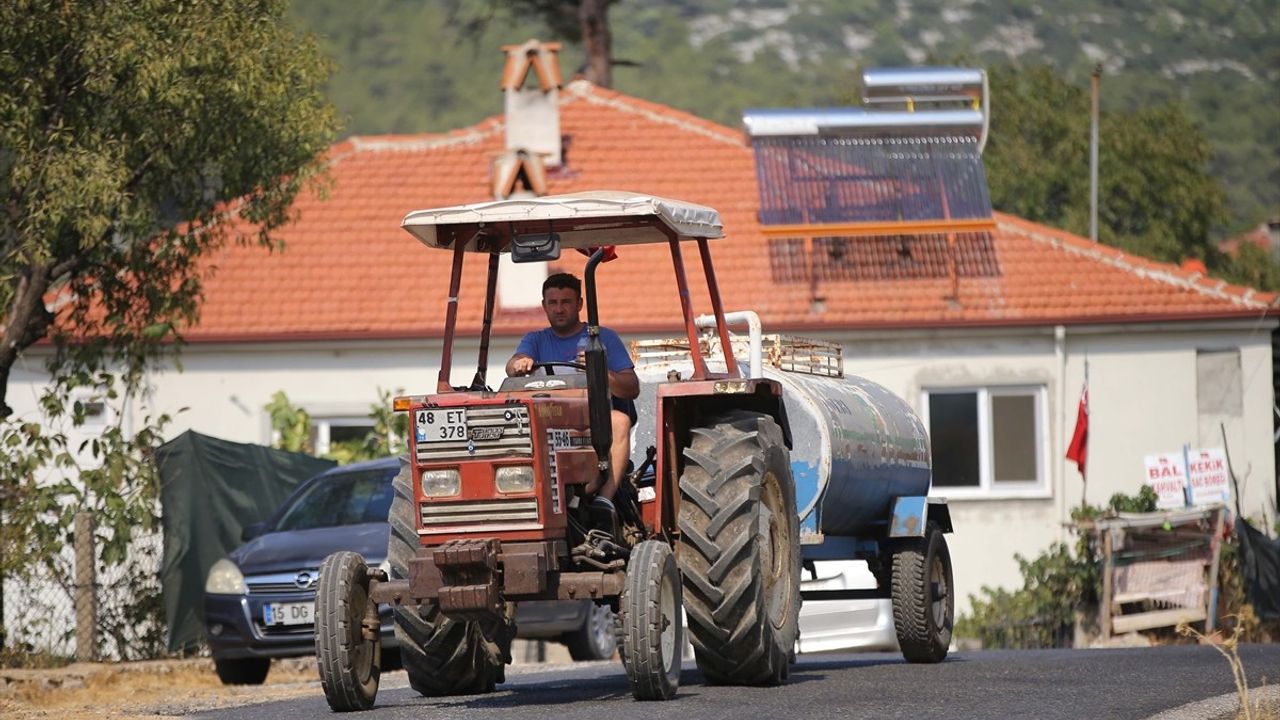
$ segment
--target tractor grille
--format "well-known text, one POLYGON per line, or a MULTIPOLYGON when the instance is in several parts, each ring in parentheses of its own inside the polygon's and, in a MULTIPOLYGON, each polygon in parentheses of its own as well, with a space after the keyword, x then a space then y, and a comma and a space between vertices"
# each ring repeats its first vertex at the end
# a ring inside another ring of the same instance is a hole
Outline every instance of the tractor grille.
POLYGON ((473 501, 420 503, 421 524, 426 532, 436 528, 468 528, 483 527, 497 529, 513 525, 525 526, 538 521, 537 499, 527 498, 473 501))
POLYGON ((416 444, 416 461, 422 463, 481 458, 532 457, 532 447, 528 408, 523 405, 467 407, 467 419, 468 439, 445 442, 420 442, 416 444))

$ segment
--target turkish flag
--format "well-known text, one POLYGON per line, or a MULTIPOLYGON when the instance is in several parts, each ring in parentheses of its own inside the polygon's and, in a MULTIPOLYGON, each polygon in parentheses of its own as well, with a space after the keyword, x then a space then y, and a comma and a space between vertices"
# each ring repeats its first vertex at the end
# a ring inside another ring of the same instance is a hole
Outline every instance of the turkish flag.
POLYGON ((1074 434, 1067 450, 1066 458, 1075 462, 1081 475, 1085 478, 1088 431, 1088 389, 1087 381, 1082 391, 1074 434))

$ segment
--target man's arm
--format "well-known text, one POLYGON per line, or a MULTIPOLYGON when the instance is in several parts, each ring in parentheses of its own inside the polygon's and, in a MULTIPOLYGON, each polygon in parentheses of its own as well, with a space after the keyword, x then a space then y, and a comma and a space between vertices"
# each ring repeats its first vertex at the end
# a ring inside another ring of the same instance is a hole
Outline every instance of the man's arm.
POLYGON ((632 400, 638 397, 640 388, 638 377, 635 372, 633 362, 625 345, 617 334, 608 328, 601 328, 601 338, 604 343, 609 360, 609 382, 611 394, 618 399, 632 400))
POLYGON ((530 332, 523 336, 515 352, 505 365, 505 370, 508 377, 524 376, 532 372, 534 361, 534 354, 536 350, 535 333, 530 332))
POLYGON ((632 400, 638 397, 640 390, 638 377, 632 367, 624 370, 609 373, 609 381, 610 391, 613 396, 620 399, 632 400))

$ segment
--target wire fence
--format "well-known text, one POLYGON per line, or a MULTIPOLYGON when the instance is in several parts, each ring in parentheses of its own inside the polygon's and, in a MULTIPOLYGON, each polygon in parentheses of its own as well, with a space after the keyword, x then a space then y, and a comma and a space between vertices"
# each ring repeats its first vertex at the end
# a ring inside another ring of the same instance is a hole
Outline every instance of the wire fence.
POLYGON ((983 647, 1011 649, 1049 649, 1070 648, 1074 646, 1075 629, 1073 625, 1059 623, 1050 619, 1035 618, 1030 620, 985 626, 982 631, 983 647))
POLYGON ((76 543, 32 566, 27 573, 3 578, 4 661, 29 666, 58 665, 75 660, 82 661, 151 659, 165 654, 165 629, 159 577, 163 546, 162 534, 158 532, 133 538, 125 562, 103 567, 92 543, 93 532, 83 532, 90 520, 77 515, 76 543))

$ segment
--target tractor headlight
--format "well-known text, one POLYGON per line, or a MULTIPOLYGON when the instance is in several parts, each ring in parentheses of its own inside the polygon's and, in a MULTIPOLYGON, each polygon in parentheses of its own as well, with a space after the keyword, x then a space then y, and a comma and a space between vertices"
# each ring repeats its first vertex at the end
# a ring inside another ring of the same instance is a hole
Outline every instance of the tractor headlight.
POLYGON ((532 491, 534 486, 534 475, 532 465, 498 467, 495 473, 495 484, 499 493, 520 493, 532 491))
POLYGON ((446 497, 458 495, 460 491, 460 476, 457 469, 436 469, 423 471, 421 477, 422 494, 427 497, 446 497))
POLYGON ((224 558, 217 561, 211 568, 208 574, 204 592, 210 594, 233 595, 245 594, 246 590, 243 575, 239 568, 229 559, 224 558))

